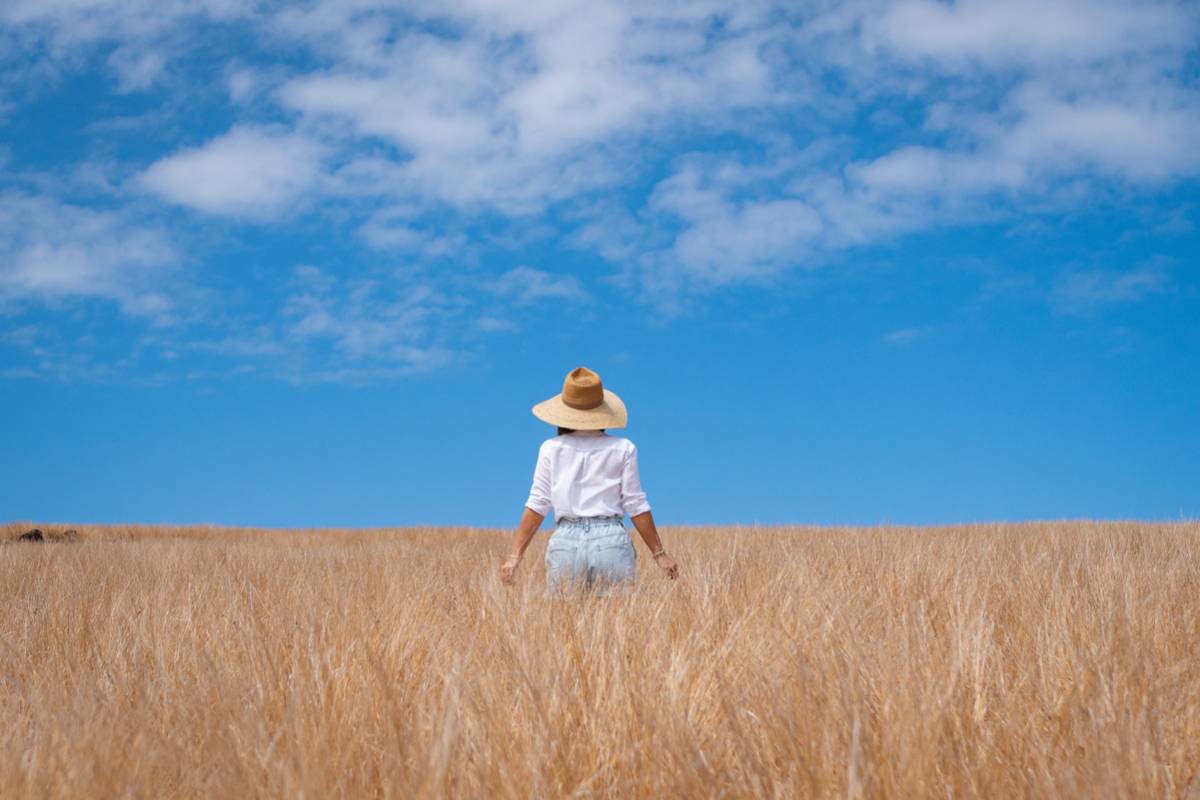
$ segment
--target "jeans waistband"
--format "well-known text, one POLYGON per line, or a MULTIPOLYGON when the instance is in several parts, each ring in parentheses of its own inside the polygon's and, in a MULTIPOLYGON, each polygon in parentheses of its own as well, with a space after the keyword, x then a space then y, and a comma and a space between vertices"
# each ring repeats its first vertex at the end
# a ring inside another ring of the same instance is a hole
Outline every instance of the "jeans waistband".
POLYGON ((594 525, 609 524, 623 524, 624 519, 624 515, 608 515, 604 516, 576 517, 563 517, 557 520, 557 525, 568 525, 589 528, 594 525))

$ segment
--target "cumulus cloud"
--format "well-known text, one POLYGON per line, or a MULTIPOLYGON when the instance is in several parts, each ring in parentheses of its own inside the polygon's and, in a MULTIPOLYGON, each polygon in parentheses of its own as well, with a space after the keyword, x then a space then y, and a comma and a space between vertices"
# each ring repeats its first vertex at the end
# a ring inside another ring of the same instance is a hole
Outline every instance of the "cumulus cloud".
POLYGON ((616 3, 458 3, 409 6, 410 13, 449 23, 451 36, 397 27, 396 20, 383 13, 356 14, 340 3, 320 2, 281 14, 280 28, 334 56, 338 67, 297 77, 278 92, 283 106, 315 122, 334 120, 346 124, 356 137, 389 142, 403 153, 391 188, 463 207, 482 205, 512 213, 532 213, 550 202, 620 180, 634 155, 633 137, 688 120, 710 124, 732 120, 733 110, 782 102, 761 50, 766 33, 745 14, 736 15, 741 24, 713 25, 718 6, 708 4, 651 6, 616 3))
POLYGON ((117 74, 120 92, 131 92, 146 89, 156 82, 165 72, 167 60, 163 52, 125 46, 115 50, 109 58, 109 63, 117 74))
POLYGON ((689 167, 659 183, 651 200, 653 209, 675 215, 685 221, 686 227, 675 240, 671 250, 672 257, 694 280, 707 285, 720 285, 762 274, 799 259, 824 231, 824 222, 812 206, 796 198, 752 198, 738 203, 728 186, 707 182, 696 168, 689 167))
POLYGON ((957 3, 910 2, 842 4, 808 19, 797 31, 812 56, 829 59, 847 80, 852 107, 871 108, 890 95, 924 109, 923 125, 899 129, 900 142, 870 159, 856 157, 853 143, 818 161, 788 159, 801 151, 771 146, 762 162, 747 161, 747 150, 692 161, 686 169, 659 183, 647 207, 672 212, 680 222, 667 259, 656 259, 643 279, 675 293, 683 287, 757 278, 775 268, 815 263, 809 257, 845 247, 877 243, 907 232, 1015 214, 1031 201, 1044 208, 1072 209, 1084 187, 1120 183, 1144 190, 1200 175, 1200 156, 1191 143, 1200 132, 1200 97, 1183 78, 1187 54, 1194 52, 1198 18, 1179 4, 996 2, 969 0, 957 3))
POLYGON ((465 236, 459 232, 436 232, 417 224, 414 218, 420 210, 404 207, 389 207, 376 212, 359 228, 359 234, 369 245, 378 250, 398 253, 419 255, 427 258, 454 257, 459 260, 467 259, 472 249, 465 236))
MULTIPOLYGON (((1066 100, 1044 84, 1027 84, 1012 93, 994 120, 965 146, 904 145, 872 161, 851 164, 846 172, 864 187, 882 192, 961 197, 1000 191, 1035 191, 1045 194, 1054 180, 1067 177, 1115 178, 1134 183, 1159 183, 1200 174, 1200 154, 1189 144, 1195 132, 1200 130, 1200 98, 1184 90, 1167 97, 1086 97, 1066 100)), ((940 126, 969 130, 979 117, 955 127, 942 120, 940 126)))
MULTIPOLYGON (((110 74, 118 91, 162 91, 201 84, 188 50, 232 31, 249 43, 223 69, 222 111, 233 118, 226 133, 124 170, 137 176, 111 186, 223 219, 283 226, 299 211, 312 211, 354 233, 367 257, 346 259, 348 272, 293 286, 273 329, 278 347, 327 348, 343 359, 397 370, 453 349, 435 335, 464 280, 448 266, 479 266, 469 293, 520 308, 545 300, 575 301, 591 296, 577 276, 525 266, 505 271, 521 241, 557 239, 606 259, 627 290, 660 303, 831 261, 830 254, 934 228, 1021 215, 1031 206, 1067 214, 1084 196, 1115 189, 1136 198, 1200 175, 1200 96, 1193 81, 1200 17, 1189 3, 1121 0, 858 0, 810 4, 715 0, 647 4, 630 0, 316 0, 296 5, 240 0, 13 0, 0 6, 1 95, 30 75, 30 61, 72 70, 92 59, 110 74), (376 259, 431 271, 393 284, 360 265, 376 259), (485 257, 489 249, 510 251, 494 262, 485 257)), ((176 259, 164 233, 113 211, 90 211, 72 202, 22 195, 24 209, 77 223, 78 235, 10 221, 3 280, 8 297, 105 296, 132 311, 168 301, 144 278, 176 259)), ((1069 271, 1055 278, 1057 303, 1064 309, 1100 309, 1165 290, 1165 273, 1135 267, 1131 272, 1069 271)), ((468 327, 494 332, 509 327, 501 317, 480 317, 468 327)), ((96 125, 89 134, 116 137, 120 130, 96 125)))
POLYGON ((253 0, 7 0, 0 8, 0 24, 22 35, 44 39, 49 45, 47 55, 52 58, 72 56, 76 48, 106 42, 143 43, 174 32, 179 25, 189 22, 231 21, 252 16, 258 3, 253 0))
POLYGON ((1189 46, 1190 33, 1196 29, 1196 21, 1184 6, 1157 2, 1134 3, 1105 0, 964 0, 952 4, 928 0, 903 0, 886 6, 881 14, 864 17, 864 38, 869 47, 886 47, 905 58, 928 58, 958 66, 1008 67, 1102 60, 1130 54, 1139 55, 1164 47, 1177 49, 1189 46))
POLYGON ((1200 155, 1190 142, 1200 129, 1200 97, 1195 92, 1147 89, 1140 93, 1085 97, 1075 100, 1065 99, 1043 86, 1026 86, 1016 93, 1011 103, 1019 115, 1017 123, 999 135, 995 146, 1000 156, 1009 162, 1027 164, 1056 173, 1087 173, 1091 169, 1135 181, 1161 181, 1193 175, 1200 171, 1200 155))
POLYGON ((182 150, 154 163, 138 177, 139 185, 171 202, 210 214, 257 220, 274 219, 304 200, 304 193, 313 187, 322 174, 323 145, 304 136, 275 129, 252 126, 238 126, 201 146, 182 150))
POLYGON ((171 300, 164 291, 165 273, 180 260, 176 249, 164 231, 144 224, 121 211, 99 211, 62 202, 54 198, 14 190, 0 194, 0 298, 20 302, 36 301, 58 303, 72 299, 100 298, 115 302, 126 313, 159 320, 171 312, 171 300))
MULTIPOLYGON (((152 16, 147 4, 63 1, 51 4, 19 2, 7 12, 10 23, 46 31, 56 41, 147 41, 189 18, 247 22, 315 53, 322 67, 272 67, 279 108, 323 129, 347 165, 314 193, 446 203, 463 213, 535 214, 552 204, 637 181, 660 142, 697 132, 732 132, 751 141, 793 136, 783 120, 827 126, 891 95, 926 105, 928 122, 890 152, 866 161, 849 151, 822 171, 835 179, 845 167, 857 190, 929 196, 935 205, 993 191, 1040 191, 1057 176, 1097 175, 1158 182, 1196 173, 1199 164, 1188 143, 1200 103, 1176 73, 1194 44, 1198 19, 1177 3, 967 0, 952 5, 924 0, 859 0, 791 11, 772 3, 523 2, 464 0, 386 4, 330 0, 273 8, 232 0, 166 3, 152 16), (823 87, 819 76, 832 70, 849 83, 837 94, 823 87)), ((241 126, 200 148, 176 154, 150 167, 145 183, 167 199, 213 213, 274 218, 313 185, 320 148, 298 133, 241 126)), ((258 72, 238 63, 229 72, 230 92, 239 103, 257 93, 258 72)), ((763 219, 795 207, 768 204, 805 202, 802 198, 777 196, 746 207, 763 219)), ((362 231, 372 245, 407 233, 372 223, 362 231)), ((686 230, 678 249, 684 256, 698 247, 686 230)), ((746 260, 751 276, 763 262, 761 247, 746 260)), ((803 235, 795 232, 777 244, 781 256, 803 235)))
POLYGON ((852 167, 867 185, 935 194, 1011 190, 1044 192, 1056 178, 1113 178, 1140 183, 1182 179, 1200 172, 1200 160, 1188 143, 1200 126, 1200 97, 1182 76, 1200 30, 1200 18, 1183 3, 1064 0, 966 1, 950 4, 919 0, 901 0, 860 18, 864 47, 884 60, 866 60, 863 71, 896 70, 895 86, 922 100, 927 110, 924 141, 904 144, 864 168, 852 167))

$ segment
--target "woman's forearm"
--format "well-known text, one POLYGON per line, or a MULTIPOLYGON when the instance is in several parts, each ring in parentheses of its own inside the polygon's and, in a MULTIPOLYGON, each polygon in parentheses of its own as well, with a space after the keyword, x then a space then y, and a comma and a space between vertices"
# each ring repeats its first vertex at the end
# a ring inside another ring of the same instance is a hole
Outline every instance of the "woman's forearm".
POLYGON ((521 557, 544 520, 544 515, 525 507, 520 521, 514 535, 513 546, 511 556, 521 557))
POLYGON ((659 552, 663 547, 651 511, 647 511, 630 518, 645 543, 652 553, 659 552))

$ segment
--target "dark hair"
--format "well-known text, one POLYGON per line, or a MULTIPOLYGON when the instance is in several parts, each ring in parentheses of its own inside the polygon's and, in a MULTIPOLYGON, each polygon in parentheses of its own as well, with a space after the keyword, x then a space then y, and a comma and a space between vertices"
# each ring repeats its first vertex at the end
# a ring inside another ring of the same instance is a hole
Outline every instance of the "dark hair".
POLYGON ((562 435, 576 432, 576 429, 566 428, 568 427, 557 426, 557 435, 562 435))

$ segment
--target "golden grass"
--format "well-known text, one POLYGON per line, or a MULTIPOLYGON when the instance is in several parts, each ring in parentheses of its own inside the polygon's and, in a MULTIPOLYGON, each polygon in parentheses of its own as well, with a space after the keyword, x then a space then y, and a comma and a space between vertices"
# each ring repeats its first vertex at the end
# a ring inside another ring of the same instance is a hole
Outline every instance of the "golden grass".
POLYGON ((552 598, 543 594, 543 533, 531 548, 517 587, 507 590, 495 578, 508 535, 472 529, 289 532, 192 528, 86 528, 73 543, 0 546, 0 797, 825 797, 1185 797, 1200 767, 1200 524, 1049 523, 938 528, 666 528, 662 535, 684 569, 679 583, 663 581, 639 544, 640 587, 630 596, 552 598))

